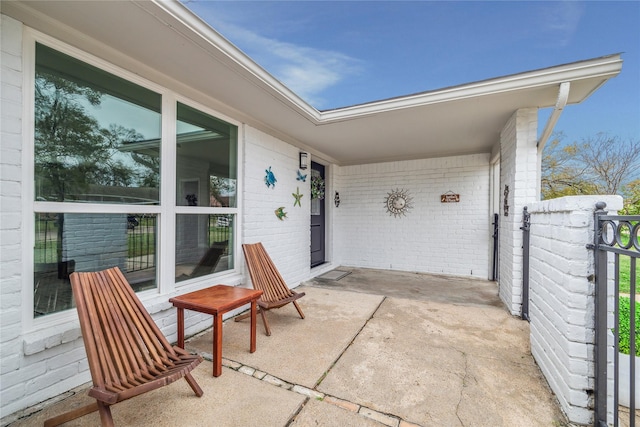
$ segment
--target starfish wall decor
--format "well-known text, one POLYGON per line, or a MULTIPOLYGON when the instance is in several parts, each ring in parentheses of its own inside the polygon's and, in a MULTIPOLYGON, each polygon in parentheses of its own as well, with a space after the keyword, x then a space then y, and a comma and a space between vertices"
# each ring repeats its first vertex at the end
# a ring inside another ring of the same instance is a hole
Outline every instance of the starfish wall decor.
POLYGON ((296 193, 292 193, 292 195, 294 198, 294 208, 297 204, 297 206, 301 207, 301 200, 300 200, 303 196, 303 195, 299 193, 299 187, 297 187, 297 189, 296 193))

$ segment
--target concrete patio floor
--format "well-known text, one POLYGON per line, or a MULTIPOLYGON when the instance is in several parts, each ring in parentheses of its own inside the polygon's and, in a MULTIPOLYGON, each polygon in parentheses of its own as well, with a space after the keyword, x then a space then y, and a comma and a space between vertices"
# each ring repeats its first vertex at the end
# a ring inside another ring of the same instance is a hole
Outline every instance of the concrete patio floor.
MULTIPOLYGON (((223 329, 223 374, 212 378, 212 364, 207 360, 194 370, 194 376, 204 390, 204 396, 197 398, 184 380, 116 405, 111 409, 117 426, 398 426, 562 426, 568 423, 529 351, 529 324, 510 315, 499 300, 495 283, 484 280, 342 267, 351 273, 338 281, 312 280, 297 289, 307 293, 299 302, 307 318, 301 320, 292 305, 268 312, 273 336, 267 337, 258 315, 257 352, 249 353, 249 321, 225 321, 223 329)), ((89 401, 85 387, 70 392, 67 397, 8 425, 15 427, 42 425, 45 419, 89 401)), ((186 348, 211 359, 211 330, 187 340, 186 348)), ((92 414, 65 425, 72 426, 99 425, 98 414, 92 414)))

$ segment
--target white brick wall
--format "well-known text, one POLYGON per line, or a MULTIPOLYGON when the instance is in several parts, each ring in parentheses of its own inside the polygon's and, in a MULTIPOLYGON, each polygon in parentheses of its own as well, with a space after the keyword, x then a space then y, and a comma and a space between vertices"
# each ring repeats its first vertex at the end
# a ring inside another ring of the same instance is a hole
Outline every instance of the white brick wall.
POLYGON ((580 197, 568 197, 530 204, 528 209, 531 214, 530 257, 530 317, 531 351, 571 423, 591 424, 593 420, 592 405, 594 382, 593 350, 594 336, 594 287, 589 277, 594 274, 594 257, 592 251, 585 246, 593 241, 593 214, 596 202, 606 201, 608 209, 615 210, 622 208, 622 199, 618 196, 584 196, 580 197))
MULTIPOLYGON (((22 80, 22 23, 1 14, 1 87, 0 203, 1 207, 0 228, 0 358, 0 416, 3 420, 18 411, 56 396, 90 380, 80 330, 74 322, 66 322, 55 327, 34 331, 22 323, 23 312, 31 308, 23 306, 23 289, 29 289, 31 278, 22 278, 22 230, 25 214, 22 210, 22 80)), ((242 170, 246 171, 244 207, 240 217, 242 238, 246 242, 263 241, 284 277, 292 287, 309 277, 309 179, 305 184, 296 180, 299 149, 251 128, 246 128, 245 156, 242 170), (264 184, 264 170, 271 165, 278 179, 275 189, 268 189, 264 184), (279 206, 284 206, 289 215, 285 221, 279 221, 273 211, 279 206), (293 207, 295 187, 303 194, 301 207, 293 207)), ((145 299, 145 304, 156 322, 170 341, 176 340, 176 316, 166 294, 145 299)), ((185 316, 186 334, 190 336, 211 326, 211 316, 188 312, 185 316)), ((241 277, 234 275, 224 278, 228 285, 238 285, 241 277)))
POLYGON ((440 273, 488 278, 490 228, 489 207, 489 154, 338 167, 335 188, 340 193, 341 205, 333 212, 336 261, 342 265, 421 272, 440 273), (404 216, 395 217, 387 212, 384 199, 395 189, 406 190, 412 199, 413 208, 404 216), (449 191, 460 194, 460 203, 441 203, 440 196, 449 191))
POLYGON ((537 108, 518 110, 510 119, 501 133, 500 140, 501 150, 500 193, 499 244, 500 249, 499 262, 499 288, 500 297, 513 315, 520 315, 522 300, 522 232, 520 228, 522 224, 522 213, 524 206, 539 199, 535 184, 538 178, 537 146, 537 108), (508 211, 508 216, 505 216, 505 195, 505 185, 509 188, 507 199, 508 211))
MULTIPOLYGON (((489 154, 328 168, 329 248, 334 264, 482 277, 489 277, 491 221, 489 214, 489 154), (395 218, 387 213, 384 204, 386 195, 396 188, 408 190, 413 206, 406 216, 395 218), (460 203, 440 204, 440 195, 450 191, 461 195, 460 203), (341 206, 334 209, 332 187, 340 192, 341 206)), ((1 43, 0 146, 0 381, 0 418, 58 394, 89 380, 84 351, 78 328, 71 325, 26 333, 21 320, 23 316, 23 289, 27 289, 32 278, 22 278, 22 161, 22 24, 2 14, 0 24, 1 43)), ((242 194, 239 229, 242 243, 262 241, 287 282, 293 287, 309 277, 309 221, 310 199, 309 178, 305 184, 296 180, 299 149, 246 125, 243 134, 242 194), (275 188, 267 188, 264 182, 265 170, 270 167, 278 179, 275 188), (284 222, 277 219, 273 210, 281 206, 288 212, 284 222), (296 187, 303 194, 301 207, 293 206, 296 187)), ((535 326, 537 359, 543 361, 548 376, 560 373, 563 381, 557 392, 580 393, 586 366, 581 361, 588 357, 579 323, 587 313, 582 311, 584 266, 578 262, 567 263, 569 268, 548 268, 537 278, 562 283, 550 296, 537 291, 534 313, 546 312, 535 326), (563 303, 568 306, 560 317, 556 313, 563 303)), ((536 189, 526 184, 537 172, 535 143, 536 129, 536 109, 517 111, 501 134, 501 192, 509 184, 509 217, 501 216, 501 296, 512 312, 519 313, 521 300, 521 208, 537 198, 536 189)), ((175 340, 175 312, 167 301, 168 295, 160 295, 146 306, 169 340, 175 340)), ((585 216, 571 215, 568 221, 571 233, 553 231, 540 237, 540 248, 561 238, 582 239, 585 216)), ((210 326, 210 316, 187 312, 187 336, 210 326)), ((552 266, 564 262, 560 256, 544 253, 538 263, 552 266)), ((578 246, 564 245, 562 254, 580 257, 583 253, 578 246)), ((240 279, 235 277, 226 283, 236 285, 240 279)), ((237 265, 242 266, 244 261, 241 255, 237 265)))
POLYGON ((310 174, 309 169, 305 172, 308 176, 306 182, 297 181, 297 174, 299 163, 299 149, 249 126, 245 126, 244 164, 243 213, 241 229, 243 243, 251 243, 262 242, 283 277, 290 287, 297 287, 302 280, 308 279, 310 268, 310 174), (269 166, 277 180, 275 187, 267 188, 264 179, 269 166), (275 210, 279 207, 283 207, 288 216, 282 221, 275 216, 275 210), (303 195, 300 206, 293 206, 295 200, 293 196, 297 189, 303 195))
POLYGON ((22 171, 21 159, 22 153, 22 24, 4 15, 0 15, 0 136, 1 140, 0 163, 0 251, 0 380, 2 386, 0 392, 0 401, 2 405, 0 416, 5 415, 5 408, 11 408, 27 391, 28 385, 24 383, 21 367, 23 363, 22 348, 22 298, 21 255, 23 250, 21 229, 22 223, 21 179, 22 171))

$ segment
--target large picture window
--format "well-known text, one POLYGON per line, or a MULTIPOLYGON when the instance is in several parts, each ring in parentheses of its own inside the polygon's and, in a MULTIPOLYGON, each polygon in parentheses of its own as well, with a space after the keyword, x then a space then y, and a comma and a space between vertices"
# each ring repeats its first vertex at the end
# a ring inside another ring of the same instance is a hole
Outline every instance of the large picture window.
POLYGON ((34 228, 33 276, 34 318, 73 308, 68 276, 75 271, 94 271, 116 266, 121 269, 136 292, 158 288, 160 254, 175 255, 175 281, 169 277, 168 290, 177 282, 233 269, 237 174, 237 127, 180 102, 163 115, 162 107, 164 95, 37 42, 35 52, 33 160, 34 228), (162 227, 170 227, 175 219, 175 242, 167 240, 176 250, 160 250, 162 227), (176 198, 163 198, 161 184, 176 182, 176 198), (172 168, 162 168, 162 153, 176 159, 175 177, 172 168), (162 135, 163 123, 175 123, 176 135, 162 135))
POLYGON ((181 281, 233 268, 234 264, 233 254, 234 216, 228 208, 236 208, 237 166, 237 127, 181 103, 177 105, 176 205, 182 207, 176 218, 176 236, 175 241, 176 263, 176 281, 181 281))

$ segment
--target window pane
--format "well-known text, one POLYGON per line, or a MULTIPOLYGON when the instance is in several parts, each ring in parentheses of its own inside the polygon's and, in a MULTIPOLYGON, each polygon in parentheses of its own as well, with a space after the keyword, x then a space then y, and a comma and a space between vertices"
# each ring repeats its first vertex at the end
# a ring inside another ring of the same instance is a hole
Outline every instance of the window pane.
POLYGON ((233 243, 234 215, 191 215, 183 214, 176 217, 176 282, 182 281, 234 268, 233 251, 233 243))
POLYGON ((156 265, 157 215, 144 214, 84 214, 36 213, 35 218, 34 277, 34 318, 74 307, 70 286, 69 275, 75 271, 96 271, 116 266, 120 268, 136 292, 156 287, 156 265))
POLYGON ((160 177, 161 95, 42 45, 36 43, 35 112, 35 197, 37 201, 65 201, 126 204, 159 204, 160 177))
POLYGON ((236 207, 237 151, 237 127, 196 110, 183 104, 177 103, 177 183, 176 206, 236 207))

